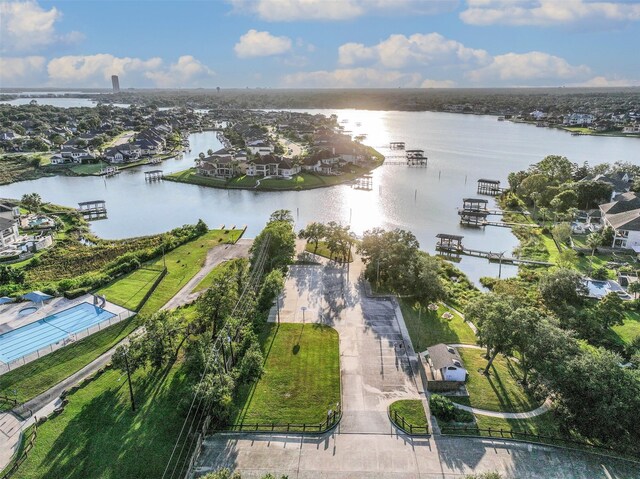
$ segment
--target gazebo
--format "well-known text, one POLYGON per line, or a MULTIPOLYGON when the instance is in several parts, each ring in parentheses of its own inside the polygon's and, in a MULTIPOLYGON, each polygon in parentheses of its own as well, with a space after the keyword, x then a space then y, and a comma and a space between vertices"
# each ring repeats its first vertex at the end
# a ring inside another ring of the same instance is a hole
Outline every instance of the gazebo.
POLYGON ((35 303, 43 303, 48 300, 53 299, 53 296, 44 293, 39 291, 33 291, 22 296, 23 299, 34 302, 35 303))

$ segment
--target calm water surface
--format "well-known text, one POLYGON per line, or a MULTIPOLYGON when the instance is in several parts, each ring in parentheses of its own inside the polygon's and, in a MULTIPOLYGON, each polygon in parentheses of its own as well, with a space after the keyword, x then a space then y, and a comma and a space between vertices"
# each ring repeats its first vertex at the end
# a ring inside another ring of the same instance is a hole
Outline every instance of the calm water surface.
MULTIPOLYGON (((106 238, 120 238, 161 232, 202 218, 212 227, 227 225, 248 226, 247 235, 252 238, 260 231, 272 211, 281 208, 293 210, 297 229, 312 221, 338 221, 349 225, 358 234, 375 226, 409 229, 417 236, 423 249, 433 252, 437 233, 464 234, 464 244, 470 248, 510 252, 518 243, 507 228, 464 229, 459 226, 457 211, 463 197, 475 196, 477 178, 486 177, 502 180, 505 184, 509 171, 526 168, 549 154, 565 155, 572 161, 580 163, 587 161, 592 164, 620 160, 638 163, 640 159, 640 141, 632 139, 581 136, 575 137, 560 131, 507 122, 497 122, 494 117, 425 112, 397 112, 342 110, 309 110, 310 113, 337 114, 347 130, 368 135, 364 142, 389 155, 388 141, 404 141, 410 149, 423 148, 430 160, 428 168, 410 168, 403 166, 382 166, 374 172, 374 191, 356 191, 345 185, 300 192, 264 192, 224 190, 167 182, 145 183, 144 169, 158 169, 157 165, 127 170, 114 178, 74 177, 54 177, 0 186, 0 197, 17 198, 26 193, 38 191, 46 201, 72 206, 81 201, 106 199, 109 218, 91 224, 95 233, 106 238)), ((166 174, 190 167, 199 152, 221 147, 213 132, 203 132, 190 136, 191 150, 183 159, 168 160, 160 166, 166 174)), ((485 275, 497 276, 498 266, 481 259, 464 257, 459 266, 474 281, 485 275)), ((503 277, 516 274, 516 267, 503 266, 503 277)))

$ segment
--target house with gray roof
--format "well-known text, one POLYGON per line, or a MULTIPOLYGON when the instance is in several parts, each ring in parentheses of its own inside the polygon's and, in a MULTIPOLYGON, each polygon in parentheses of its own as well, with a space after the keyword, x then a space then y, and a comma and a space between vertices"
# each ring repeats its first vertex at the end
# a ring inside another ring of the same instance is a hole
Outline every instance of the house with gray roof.
POLYGON ((452 387, 458 387, 459 383, 464 383, 467 376, 467 371, 459 354, 455 348, 442 343, 427 348, 427 353, 425 359, 430 371, 427 371, 427 378, 431 381, 440 381, 453 382, 452 387))
POLYGON ((640 197, 637 193, 629 192, 617 196, 613 202, 601 205, 599 206, 602 213, 602 222, 605 227, 611 227, 614 232, 614 238, 611 246, 614 248, 631 249, 640 254, 640 197))

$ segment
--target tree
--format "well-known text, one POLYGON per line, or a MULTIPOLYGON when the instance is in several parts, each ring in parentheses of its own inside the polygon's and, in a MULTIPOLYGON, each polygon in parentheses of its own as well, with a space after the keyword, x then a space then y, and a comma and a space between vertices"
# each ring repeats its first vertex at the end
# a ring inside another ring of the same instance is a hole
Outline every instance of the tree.
POLYGON ((273 212, 270 217, 268 222, 286 222, 292 225, 295 221, 290 210, 281 209, 273 212))
POLYGON ((599 301, 596 307, 596 313, 604 328, 608 328, 614 325, 619 325, 623 323, 624 317, 623 308, 624 306, 623 301, 618 294, 614 292, 610 292, 599 301))
MULTIPOLYGON (((144 324, 145 334, 140 337, 145 358, 149 361, 152 367, 159 368, 166 364, 177 355, 180 336, 182 329, 182 319, 176 313, 172 313, 168 311, 159 311, 147 319, 144 324)), ((184 333, 182 336, 187 337, 184 333)))
POLYGON ((275 298, 280 294, 284 287, 284 276, 281 270, 277 269, 267 273, 260 290, 258 302, 258 309, 262 311, 268 311, 271 307, 275 298))
POLYGON ((479 343, 487 348, 487 356, 488 362, 483 374, 487 375, 496 356, 500 353, 509 354, 512 350, 516 343, 515 333, 518 325, 513 313, 517 308, 517 304, 514 299, 492 293, 477 296, 467 307, 466 318, 478 327, 478 337, 479 343))
POLYGON ((567 244, 570 238, 572 233, 571 226, 567 223, 559 223, 553 227, 552 231, 552 235, 556 242, 561 245, 567 244))
POLYGON ((206 330, 211 324, 211 337, 215 338, 226 317, 230 315, 238 298, 238 293, 235 287, 235 283, 229 275, 221 275, 203 295, 199 299, 196 304, 199 318, 200 330, 206 330))
POLYGON ((578 181, 580 182, 573 183, 569 186, 577 193, 577 205, 582 208, 587 209, 597 207, 598 205, 611 199, 613 189, 610 184, 599 181, 578 181))
POLYGON ((574 268, 577 262, 578 256, 576 251, 572 249, 566 248, 558 253, 557 261, 557 265, 562 268, 574 268))
POLYGON ((628 286, 627 291, 630 293, 634 294, 634 298, 638 299, 638 295, 640 292, 640 281, 635 281, 628 286))
POLYGON ((265 273, 274 269, 282 269, 284 272, 292 261, 295 254, 295 240, 296 236, 291 224, 287 221, 270 221, 260 234, 256 237, 250 250, 251 255, 251 263, 255 265, 264 244, 268 242, 266 253, 265 273))
POLYGON ((143 345, 140 339, 136 337, 130 339, 128 344, 124 344, 117 347, 111 358, 111 362, 113 367, 127 374, 131 405, 134 412, 136 409, 134 395, 132 384, 131 376, 135 371, 144 365, 143 345))
MULTIPOLYGON (((224 424, 229 419, 233 405, 233 393, 235 386, 235 382, 231 374, 219 370, 213 372, 207 373, 202 380, 195 385, 194 392, 197 399, 202 401, 206 410, 208 410, 215 422, 219 424, 224 424)), ((219 358, 215 368, 221 369, 219 358)))
POLYGON ((601 233, 593 232, 587 236, 587 238, 585 242, 587 246, 591 249, 591 258, 594 256, 595 252, 599 246, 601 246, 603 242, 603 237, 601 233))
POLYGON ((588 292, 582 275, 574 270, 563 268, 558 268, 542 276, 539 282, 538 289, 541 296, 546 306, 552 310, 557 312, 561 312, 568 306, 579 306, 588 292))
POLYGON ((542 174, 532 174, 523 180, 519 185, 518 192, 522 197, 527 199, 531 202, 533 201, 531 195, 534 193, 544 193, 548 187, 552 184, 550 178, 542 174))
POLYGON ((536 164, 531 166, 530 171, 535 173, 544 175, 550 179, 561 183, 566 182, 572 179, 573 173, 577 168, 576 164, 569 161, 566 157, 557 155, 549 155, 536 164))
POLYGON ((307 240, 307 243, 311 242, 314 243, 314 249, 313 253, 316 254, 318 247, 319 242, 326 236, 327 230, 326 226, 323 223, 313 222, 308 224, 306 228, 300 230, 298 234, 299 238, 307 240))
POLYGON ((410 294, 423 303, 428 303, 443 299, 447 296, 439 274, 441 269, 440 261, 436 258, 419 251, 411 265, 411 274, 412 280, 403 288, 406 293, 410 294))
POLYGON ((39 194, 34 192, 35 193, 31 193, 23 195, 21 201, 24 207, 26 207, 31 213, 35 212, 37 213, 40 209, 42 205, 42 200, 39 194))
POLYGON ((602 245, 606 245, 608 246, 612 245, 615 237, 615 232, 611 226, 608 226, 603 229, 602 234, 602 245))
POLYGON ((212 149, 210 147, 207 151, 207 155, 209 156, 213 156, 213 152, 214 153, 212 149))
POLYGON ((561 213, 566 213, 569 209, 574 208, 578 205, 578 197, 575 191, 571 190, 564 190, 556 195, 552 200, 550 204, 556 212, 561 213))

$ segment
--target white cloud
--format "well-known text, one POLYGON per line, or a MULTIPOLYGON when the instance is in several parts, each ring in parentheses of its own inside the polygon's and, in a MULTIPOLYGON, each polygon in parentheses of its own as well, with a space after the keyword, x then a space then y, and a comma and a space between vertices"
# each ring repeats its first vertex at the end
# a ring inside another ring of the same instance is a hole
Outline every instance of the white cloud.
POLYGON ((512 53, 495 56, 488 66, 468 72, 467 77, 474 82, 509 81, 555 80, 580 78, 590 74, 590 68, 584 65, 575 66, 568 63, 565 59, 545 53, 534 51, 522 54, 512 53))
POLYGON ((291 50, 292 40, 285 36, 275 36, 266 31, 259 31, 252 29, 245 34, 241 36, 239 42, 235 44, 234 51, 239 58, 246 58, 266 56, 277 55, 285 53, 291 50))
POLYGON ((624 78, 609 78, 602 76, 596 76, 586 81, 580 83, 572 84, 568 86, 586 87, 627 87, 640 86, 640 80, 632 80, 624 78))
POLYGON ((640 5, 636 2, 624 2, 577 0, 467 0, 467 9, 460 13, 460 17, 466 24, 481 25, 492 25, 497 24, 546 26, 576 24, 603 25, 621 23, 640 20, 640 5))
POLYGON ((463 65, 470 64, 474 66, 485 64, 490 60, 489 54, 484 50, 465 47, 462 43, 448 39, 436 32, 427 34, 414 34, 408 37, 401 34, 394 34, 377 44, 369 47, 359 43, 348 43, 339 47, 339 63, 343 65, 351 65, 374 60, 387 68, 401 68, 413 64, 427 65, 440 64, 458 64, 463 65))
POLYGON ((40 56, 29 56, 27 57, 0 57, 0 81, 5 82, 25 82, 32 83, 31 80, 35 77, 39 77, 44 70, 46 61, 44 57, 40 56))
POLYGON ((426 79, 420 84, 421 88, 452 88, 455 86, 455 82, 451 80, 438 80, 426 79))
POLYGON ((161 88, 178 87, 192 87, 200 85, 207 85, 199 82, 205 81, 209 78, 215 76, 215 73, 191 55, 186 55, 180 57, 176 63, 170 65, 168 69, 164 70, 152 71, 145 73, 146 77, 154 81, 155 85, 161 88))
POLYGON ((254 14, 263 20, 275 22, 303 21, 308 20, 331 21, 349 20, 367 14, 391 15, 406 14, 433 14, 451 10, 458 4, 458 0, 307 0, 228 0, 234 8, 234 12, 254 14))
POLYGON ((338 69, 331 71, 322 71, 302 72, 286 75, 283 78, 284 86, 306 88, 311 87, 324 88, 401 87, 416 87, 420 85, 421 75, 417 73, 406 73, 395 71, 372 69, 374 68, 355 68, 351 69, 338 69))
POLYGON ((57 34, 55 28, 55 23, 60 20, 62 14, 54 6, 49 10, 45 10, 35 1, 16 2, 2 1, 0 5, 0 28, 1 50, 5 52, 28 51, 36 50, 58 42, 74 43, 83 39, 84 35, 79 32, 72 32, 68 34, 57 34))
POLYGON ((63 85, 102 86, 109 83, 111 75, 116 75, 120 76, 121 85, 125 84, 137 86, 147 84, 151 81, 153 86, 165 88, 170 87, 185 87, 208 86, 205 81, 213 76, 214 72, 190 55, 181 56, 176 63, 165 66, 162 59, 157 57, 146 59, 123 57, 117 57, 110 54, 98 54, 81 56, 65 56, 52 59, 47 66, 50 85, 63 85))

